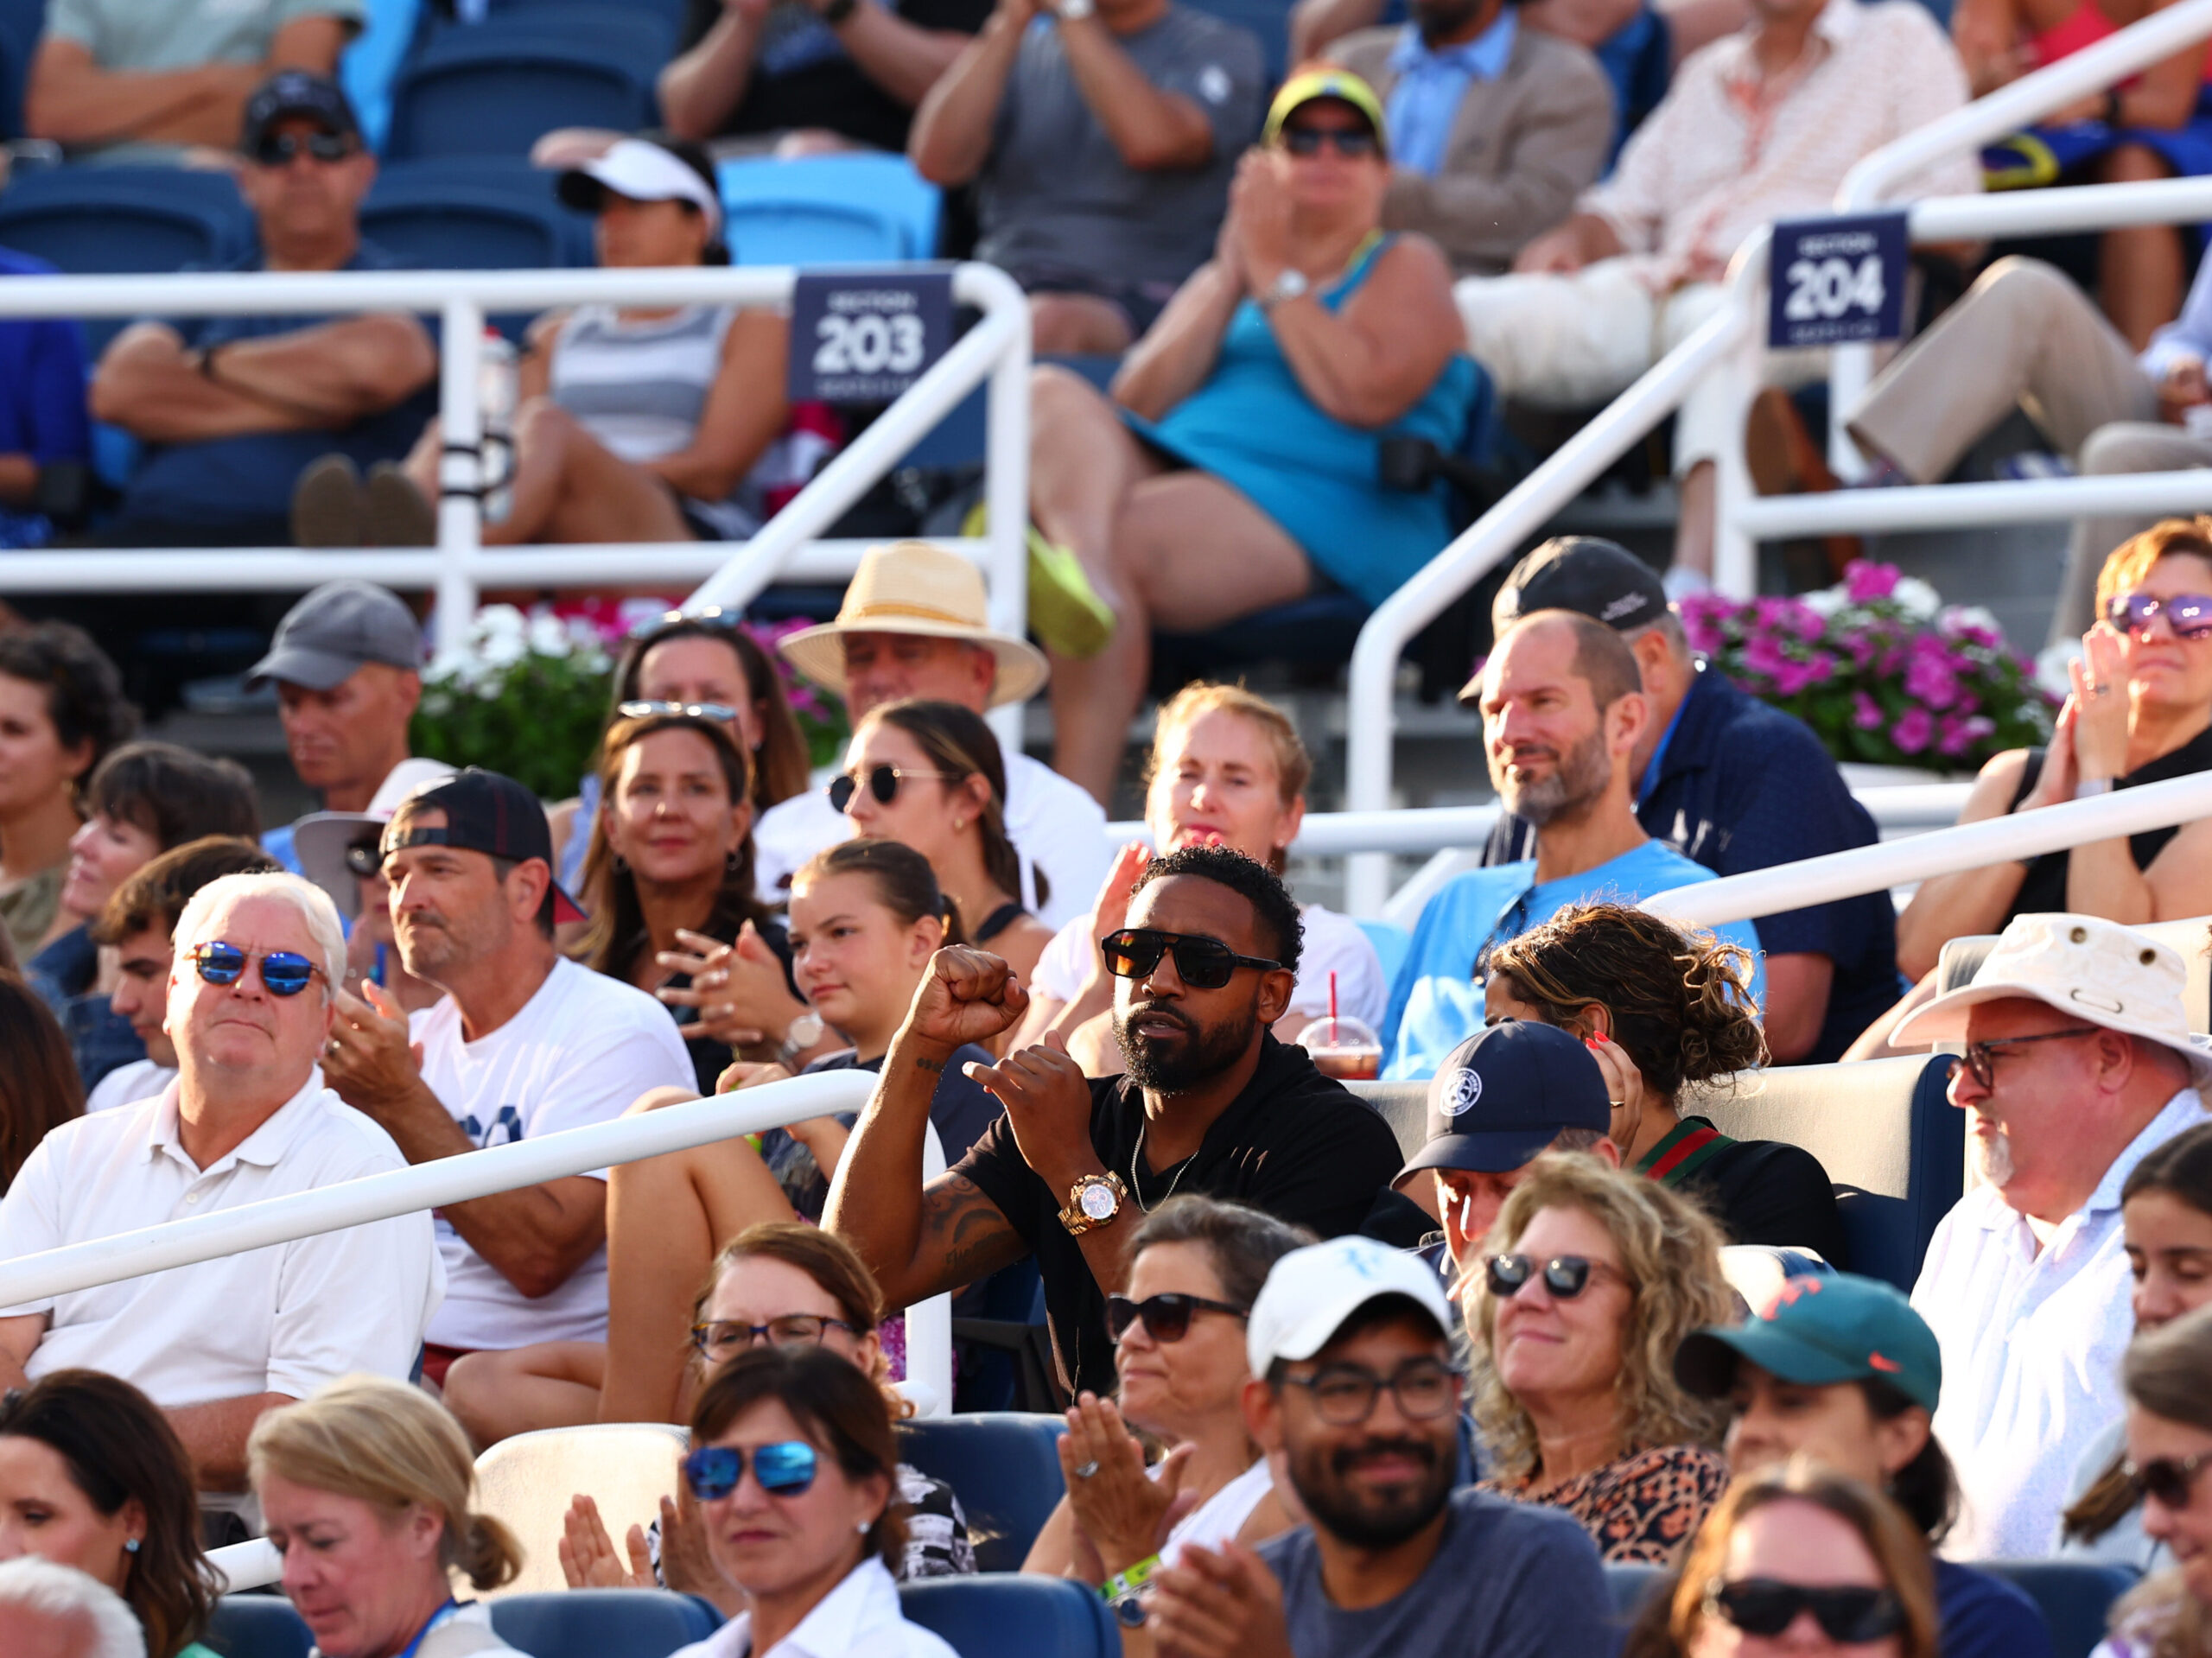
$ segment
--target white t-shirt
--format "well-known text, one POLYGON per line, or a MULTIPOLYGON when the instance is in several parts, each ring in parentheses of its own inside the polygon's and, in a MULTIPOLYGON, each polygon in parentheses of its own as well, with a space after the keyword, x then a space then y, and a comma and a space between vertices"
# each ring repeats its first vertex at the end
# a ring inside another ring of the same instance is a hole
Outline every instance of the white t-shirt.
POLYGON ((86 1101, 86 1114, 92 1115, 158 1096, 178 1074, 174 1067, 162 1067, 149 1058, 121 1066, 109 1072, 95 1085, 86 1101))
POLYGON ((1179 1563, 1184 1547, 1195 1544, 1217 1552, 1238 1535, 1255 1509, 1274 1489, 1268 1461, 1264 1456, 1193 1509, 1171 1530, 1160 1552, 1163 1564, 1172 1567, 1179 1563))
MULTIPOLYGON (((1375 949, 1357 921, 1315 904, 1300 906, 1304 930, 1300 963, 1290 1006, 1294 1037, 1309 1019, 1328 1013, 1330 973, 1336 973, 1338 1015, 1359 1018, 1379 1032, 1389 992, 1375 949)), ((1092 918, 1088 912, 1062 928, 1046 948, 1031 978, 1033 991, 1059 1002, 1073 1001, 1079 994, 1096 946, 1091 934, 1092 918)))
MULTIPOLYGON (((16 1305, 1 1316, 49 1312, 52 1321, 26 1368, 32 1379, 68 1366, 90 1366, 130 1380, 164 1408, 271 1392, 304 1399, 340 1377, 362 1370, 405 1381, 445 1284, 429 1213, 416 1212, 16 1305)), ((405 1168, 405 1159, 385 1130, 326 1089, 318 1067, 300 1090, 232 1151, 200 1170, 179 1143, 179 1083, 150 1100, 64 1123, 45 1136, 0 1202, 0 1259, 10 1259, 405 1168)))
MULTIPOLYGON (((645 992, 563 959, 516 1016, 474 1043, 463 1042, 460 1010, 450 995, 410 1017, 410 1037, 423 1047, 423 1078, 477 1147, 489 1147, 611 1120, 650 1089, 666 1085, 696 1088, 693 1064, 668 1010, 645 992)), ((606 1255, 602 1246, 553 1293, 532 1300, 469 1246, 441 1213, 436 1238, 448 1275, 448 1293, 427 1337, 435 1344, 466 1350, 509 1348, 555 1340, 603 1341, 607 1318, 606 1255)))
MULTIPOLYGON (((1026 754, 1007 754, 1007 835, 1025 862, 1024 885, 1030 886, 1027 866, 1033 862, 1048 877, 1050 899, 1039 906, 1029 889, 1016 896, 1047 924, 1056 928, 1090 912, 1110 862, 1103 810, 1087 791, 1026 754)), ((823 787, 816 786, 772 808, 761 816, 754 829, 755 867, 760 895, 766 903, 782 903, 790 876, 818 852, 852 836, 852 821, 833 809, 823 787)))

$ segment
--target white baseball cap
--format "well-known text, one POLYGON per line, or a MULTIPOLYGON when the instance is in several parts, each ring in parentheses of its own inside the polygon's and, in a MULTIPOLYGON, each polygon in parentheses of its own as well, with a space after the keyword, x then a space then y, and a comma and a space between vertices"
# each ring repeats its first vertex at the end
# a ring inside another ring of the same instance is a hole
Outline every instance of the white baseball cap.
POLYGON ((1350 1235, 1296 1249, 1275 1261, 1248 1318, 1248 1356, 1251 1375, 1263 1378, 1274 1360, 1302 1361, 1325 1348, 1351 1317, 1370 1300, 1394 1296, 1411 1299, 1434 1319, 1440 1333, 1449 1337, 1455 1320, 1436 1271, 1421 1258, 1365 1237, 1350 1235))
POLYGON ((603 188, 636 201, 689 200, 703 213, 710 235, 719 236, 723 212, 715 191, 692 165, 660 144, 641 139, 622 137, 598 157, 562 175, 556 184, 557 194, 565 204, 585 212, 597 212, 603 188))
POLYGON ((2190 1032, 2183 1003, 2187 971, 2179 953, 2153 938, 2112 921, 2086 915, 2058 912, 2020 915, 2010 921, 1971 983, 1936 998, 1900 1023, 1891 1038, 1892 1045, 1965 1041, 1969 1009, 1984 1002, 2016 998, 2033 999, 2085 1021, 2174 1049, 2188 1060, 2196 1087, 2212 1081, 2212 1051, 2190 1032))

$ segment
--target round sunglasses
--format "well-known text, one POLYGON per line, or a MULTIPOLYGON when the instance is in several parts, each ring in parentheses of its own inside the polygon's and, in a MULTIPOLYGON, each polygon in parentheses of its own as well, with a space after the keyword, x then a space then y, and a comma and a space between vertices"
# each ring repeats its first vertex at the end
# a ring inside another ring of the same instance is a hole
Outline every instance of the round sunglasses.
POLYGON ((2143 594, 2116 595, 2107 604, 2105 619, 2113 629, 2133 635, 2146 632, 2152 619, 2163 613, 2177 638, 2194 641, 2212 636, 2212 597, 2202 594, 2182 594, 2163 599, 2143 594))
POLYGON ((942 780, 959 780, 962 775, 940 772, 906 770, 886 763, 869 767, 864 773, 844 772, 829 781, 825 790, 835 810, 844 815, 864 778, 870 793, 880 804, 889 805, 895 800, 902 780, 912 778, 933 778, 942 780))
POLYGON ((2125 1476, 2139 1494, 2152 1497, 2169 1510, 2183 1510, 2190 1506, 2196 1478, 2207 1465, 2212 1465, 2212 1453, 2201 1452, 2185 1458, 2156 1458, 2139 1464, 2130 1463, 2124 1467, 2125 1476))
POLYGON ((1241 1319, 1248 1319, 1249 1310, 1221 1301, 1179 1293, 1160 1293, 1139 1302, 1120 1295, 1109 1295, 1107 1300, 1107 1325, 1111 1339, 1118 1344, 1134 1324, 1141 1321, 1152 1339, 1164 1343, 1179 1342, 1187 1335, 1194 1315, 1200 1311, 1214 1312, 1241 1319))
POLYGON ((1582 1293, 1594 1277, 1610 1274, 1625 1284, 1625 1279, 1608 1264, 1577 1255, 1562 1255, 1541 1262, 1524 1254, 1491 1255, 1484 1262, 1486 1283, 1492 1296, 1501 1300, 1509 1299, 1540 1273, 1547 1292, 1555 1299, 1573 1299, 1582 1293))
POLYGON ((1868 1644, 1888 1637, 1904 1626, 1904 1612, 1896 1596, 1887 1589, 1862 1586, 1812 1586, 1769 1579, 1748 1579, 1732 1582, 1713 1581, 1706 1592, 1705 1610, 1745 1634, 1764 1638, 1777 1637, 1808 1610, 1828 1640, 1844 1645, 1868 1644))
MULTIPOLYGON (((803 1441, 785 1441, 757 1446, 749 1453, 755 1479, 762 1490, 770 1496, 797 1496, 809 1490, 817 1472, 818 1455, 814 1445, 803 1441)), ((726 1498, 737 1489, 746 1469, 748 1453, 743 1447, 705 1446, 690 1451, 679 1465, 692 1496, 702 1502, 726 1498)))
POLYGON ((1106 936, 1100 943, 1103 963, 1109 975, 1124 979, 1141 979, 1155 969, 1164 956, 1173 953, 1177 975, 1186 987, 1196 989, 1217 989, 1226 985, 1239 967, 1273 971, 1282 965, 1279 961, 1238 955, 1217 939, 1147 929, 1126 928, 1106 936))
POLYGON ((219 986, 231 986, 240 979, 249 961, 258 959, 263 982, 270 994, 284 999, 300 994, 322 969, 305 956, 291 951, 251 952, 226 942, 204 942, 187 953, 203 981, 219 986))

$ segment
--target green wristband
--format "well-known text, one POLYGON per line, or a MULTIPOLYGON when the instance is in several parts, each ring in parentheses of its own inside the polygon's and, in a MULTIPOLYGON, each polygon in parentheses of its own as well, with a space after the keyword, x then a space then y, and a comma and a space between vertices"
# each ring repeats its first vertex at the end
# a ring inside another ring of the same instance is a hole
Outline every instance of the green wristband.
POLYGON ((1122 1571, 1110 1575, 1098 1591, 1102 1599, 1109 1603, 1134 1592, 1146 1585, 1162 1565, 1160 1556, 1156 1553, 1122 1571))

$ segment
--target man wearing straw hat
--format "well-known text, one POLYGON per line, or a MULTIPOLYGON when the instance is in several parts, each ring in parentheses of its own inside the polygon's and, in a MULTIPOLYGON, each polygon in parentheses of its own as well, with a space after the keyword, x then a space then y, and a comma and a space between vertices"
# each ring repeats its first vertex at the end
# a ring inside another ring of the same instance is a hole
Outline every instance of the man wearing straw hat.
MULTIPOLYGON (((1027 699, 1042 690, 1049 671, 1044 655, 1025 639, 991 628, 982 574, 963 556, 924 541, 906 540, 870 549, 864 556, 834 621, 792 634, 779 644, 785 658, 805 678, 842 700, 855 723, 875 707, 906 698, 925 698, 961 704, 978 713, 1027 699)), ((1023 903, 1054 929, 1090 911, 1109 863, 1103 810, 1087 791, 1017 749, 1005 752, 1007 830, 1023 862, 1023 903), (1040 903, 1033 871, 1046 876, 1049 893, 1040 903)), ((785 801, 764 813, 754 830, 758 876, 764 897, 778 899, 793 872, 817 852, 851 835, 855 828, 817 789, 785 801)))
POLYGON ((2118 1363, 2133 1331, 2119 1195, 2131 1172, 2156 1147, 2209 1119, 2197 1091, 2212 1075, 2212 1052, 2190 1036, 2183 1013, 2184 965, 2176 951, 2112 921, 2063 912, 2016 917, 1971 984, 1936 999, 1898 1027, 1896 1041, 1963 1043, 1949 1081, 1949 1100, 1966 1112, 1969 1163, 1980 1180, 1936 1229, 1911 1300, 1940 1338, 1945 1385, 1934 1429, 1958 1467, 1964 1510, 1944 1547, 1953 1558, 2031 1558, 2051 1552, 2071 1473, 2085 1446, 2120 1413, 2118 1363))

